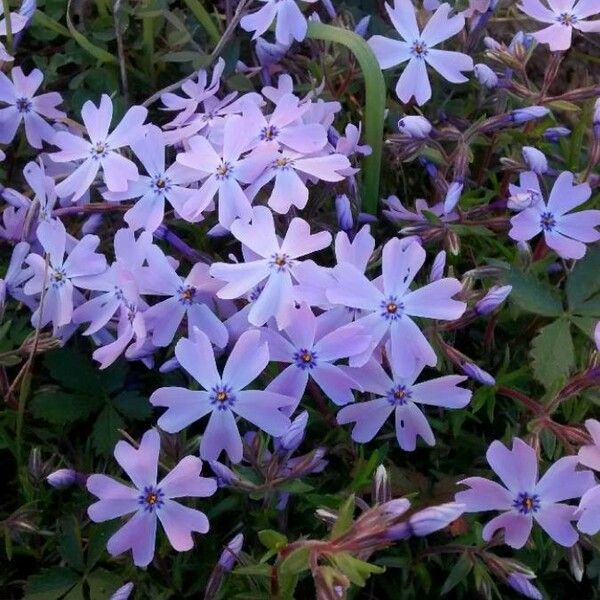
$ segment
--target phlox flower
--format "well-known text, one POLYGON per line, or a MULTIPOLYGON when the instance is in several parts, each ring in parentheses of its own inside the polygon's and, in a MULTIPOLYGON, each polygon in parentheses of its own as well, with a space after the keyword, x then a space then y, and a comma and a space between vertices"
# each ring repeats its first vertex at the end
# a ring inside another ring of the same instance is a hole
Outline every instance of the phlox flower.
MULTIPOLYGON (((585 492, 581 499, 579 507, 576 514, 578 521, 577 525, 578 529, 584 533, 595 535, 600 529, 600 485, 596 485, 585 492)), ((592 438, 592 444, 583 446, 579 449, 578 456, 579 463, 596 471, 600 471, 600 422, 595 419, 586 419, 585 426, 592 438)))
POLYGON ((600 422, 595 419, 587 419, 585 422, 585 426, 592 438, 592 444, 583 446, 579 449, 578 456, 580 464, 599 472, 600 472, 600 422))
POLYGON ((157 430, 153 429, 144 433, 138 450, 124 440, 117 443, 114 452, 115 459, 132 480, 133 488, 103 474, 92 474, 87 481, 87 490, 100 499, 88 508, 88 514, 93 522, 102 522, 133 513, 133 517, 108 539, 107 550, 114 557, 131 549, 135 565, 145 567, 152 561, 155 550, 157 520, 161 522, 171 546, 178 551, 187 551, 193 547, 192 532, 207 533, 209 529, 208 519, 203 512, 185 506, 174 500, 184 497, 207 497, 213 495, 217 487, 214 479, 201 477, 202 461, 193 455, 185 457, 157 484, 157 471, 160 448, 160 438, 157 430))
POLYGON ((260 326, 267 322, 269 318, 276 317, 280 326, 286 323, 289 318, 289 314, 294 305, 293 280, 294 274, 301 257, 324 248, 331 243, 331 236, 328 232, 310 233, 310 225, 300 218, 292 218, 283 241, 279 242, 275 232, 275 226, 272 213, 268 208, 260 206, 254 208, 251 225, 237 219, 231 226, 232 234, 255 255, 256 259, 240 263, 213 263, 210 269, 211 275, 228 283, 216 293, 218 297, 226 299, 238 298, 264 282, 261 290, 248 313, 248 319, 251 324, 260 326))
POLYGON ((574 185, 572 172, 562 172, 555 181, 547 203, 544 201, 538 182, 530 181, 532 196, 538 201, 511 218, 511 228, 508 235, 513 239, 519 241, 528 241, 543 231, 545 243, 564 259, 580 259, 586 254, 586 244, 600 240, 600 233, 596 228, 600 223, 600 210, 585 210, 574 213, 569 212, 587 201, 591 195, 591 189, 588 183, 574 185))
MULTIPOLYGON (((247 32, 254 32, 253 39, 257 38, 266 32, 275 19, 275 37, 278 43, 289 45, 295 40, 302 41, 306 37, 307 29, 307 21, 298 6, 296 0, 261 0, 265 5, 257 11, 243 17, 240 22, 241 27, 247 32)), ((302 0, 307 3, 313 3, 318 0, 302 0)))
POLYGON ((600 20, 587 20, 589 17, 600 14, 600 6, 596 0, 547 0, 547 6, 539 0, 520 0, 519 9, 536 20, 550 25, 532 34, 538 42, 549 44, 550 50, 555 51, 567 50, 571 45, 573 28, 583 32, 600 32, 600 20))
MULTIPOLYGON (((11 31, 13 34, 21 32, 28 24, 28 18, 25 16, 18 13, 11 12, 9 15, 11 27, 11 31)), ((4 14, 4 8, 2 4, 0 7, 0 36, 6 36, 7 33, 6 18, 4 14)), ((2 42, 0 42, 0 60, 7 62, 11 62, 15 59, 6 51, 6 48, 2 42)))
POLYGON ((409 287, 425 262, 426 251, 416 241, 405 246, 400 239, 394 238, 383 247, 382 274, 382 286, 368 280, 363 273, 350 264, 342 263, 335 266, 334 275, 338 283, 326 291, 329 302, 363 310, 363 315, 355 321, 371 334, 372 341, 367 351, 350 359, 350 365, 357 366, 364 365, 378 344, 389 335, 398 371, 406 375, 413 372, 417 360, 431 366, 436 366, 437 357, 428 341, 411 317, 423 317, 447 320, 457 319, 465 312, 466 303, 452 299, 462 288, 460 282, 454 278, 444 278, 430 283, 417 290, 411 291, 409 287))
POLYGON ((131 143, 132 149, 146 170, 147 175, 140 175, 136 181, 129 181, 127 190, 120 192, 107 191, 102 194, 107 201, 119 201, 137 199, 136 203, 124 215, 124 219, 131 228, 135 230, 142 228, 153 233, 163 221, 166 201, 172 205, 178 213, 182 214, 185 203, 195 195, 200 194, 198 190, 188 188, 187 185, 198 180, 198 173, 178 163, 174 163, 166 169, 165 162, 165 146, 164 135, 158 127, 148 126, 146 133, 143 137, 131 143))
POLYGON ((200 172, 206 177, 197 193, 185 203, 182 216, 195 220, 206 208, 218 193, 218 212, 220 225, 228 229, 236 218, 250 220, 252 213, 251 205, 240 184, 253 182, 269 163, 276 158, 276 151, 266 148, 258 148, 242 159, 242 155, 249 147, 252 134, 251 127, 243 117, 236 115, 229 115, 224 126, 224 135, 222 151, 218 152, 205 137, 199 135, 188 139, 189 150, 178 154, 176 160, 182 165, 200 172))
POLYGON ((538 460, 534 449, 518 438, 514 438, 511 450, 499 441, 493 441, 485 455, 491 468, 500 478, 504 486, 482 477, 470 477, 459 482, 471 488, 455 494, 455 501, 465 504, 465 512, 499 510, 504 512, 484 525, 482 536, 485 541, 490 541, 497 530, 503 529, 505 543, 516 549, 523 547, 528 539, 534 522, 538 523, 554 541, 563 546, 570 547, 577 541, 578 535, 571 522, 575 520, 576 506, 564 504, 564 500, 578 498, 595 484, 592 471, 577 471, 578 459, 574 455, 558 459, 538 481, 538 460))
POLYGON ((414 96, 418 105, 422 105, 431 98, 431 89, 426 66, 428 64, 443 77, 453 83, 462 83, 468 80, 461 72, 473 70, 473 60, 466 54, 437 49, 436 45, 460 32, 464 26, 464 17, 459 14, 449 17, 452 7, 446 3, 442 4, 431 17, 421 33, 419 30, 414 7, 411 0, 395 0, 393 7, 386 3, 386 9, 393 25, 401 37, 402 41, 392 39, 377 35, 370 38, 369 43, 379 62, 382 69, 387 69, 409 61, 396 85, 396 93, 400 100, 406 103, 414 96))
POLYGON ((402 375, 398 368, 399 364, 392 349, 390 353, 391 378, 376 360, 371 359, 362 367, 345 369, 359 383, 363 389, 376 395, 375 399, 347 405, 338 412, 337 419, 338 424, 355 423, 352 433, 352 439, 360 443, 371 441, 390 416, 394 413, 396 436, 399 446, 406 451, 415 451, 417 438, 420 437, 430 446, 435 443, 434 435, 424 414, 418 406, 420 404, 451 408, 464 408, 471 400, 471 391, 458 386, 467 377, 456 375, 445 376, 418 383, 416 381, 425 366, 420 362, 409 376, 402 375))
POLYGON ((82 107, 81 115, 90 141, 66 131, 57 132, 52 142, 62 150, 48 155, 56 162, 83 161, 74 172, 55 187, 60 198, 70 197, 74 203, 88 190, 101 167, 105 184, 111 192, 126 192, 130 181, 138 180, 138 169, 134 163, 117 152, 121 148, 127 146, 144 135, 145 131, 144 123, 148 110, 141 106, 134 106, 130 108, 116 127, 109 133, 113 112, 113 105, 109 96, 103 94, 98 108, 89 100, 82 107))
POLYGON ((196 329, 192 339, 181 338, 174 349, 179 364, 200 384, 204 391, 194 391, 177 387, 167 387, 156 390, 149 399, 154 406, 168 407, 158 421, 158 425, 167 432, 177 432, 205 416, 211 414, 200 443, 200 454, 206 460, 217 460, 223 449, 234 464, 241 461, 243 452, 242 441, 234 415, 238 415, 271 435, 280 436, 290 427, 290 419, 279 410, 292 402, 291 398, 274 392, 244 389, 263 372, 269 361, 269 351, 266 343, 260 343, 260 333, 256 330, 244 332, 230 352, 222 373, 218 372, 211 343, 204 333, 196 329))
POLYGON ((405 221, 427 223, 427 218, 424 213, 424 211, 430 212, 444 222, 451 222, 458 219, 458 215, 454 212, 445 213, 444 203, 440 202, 434 205, 429 206, 426 200, 419 198, 415 200, 414 212, 406 208, 397 196, 393 195, 382 201, 388 208, 383 210, 383 213, 389 221, 395 224, 399 224, 405 221))
POLYGON ((269 181, 274 180, 274 185, 267 202, 274 211, 281 214, 286 214, 293 205, 300 210, 305 209, 309 196, 309 191, 305 181, 308 179, 332 182, 342 181, 345 177, 342 173, 350 167, 350 163, 347 157, 341 154, 329 154, 318 156, 308 156, 286 149, 279 151, 275 157, 260 176, 247 188, 246 192, 249 198, 253 199, 256 195, 269 181))
POLYGON ((267 389, 293 397, 297 402, 288 409, 293 412, 303 395, 310 377, 317 385, 335 404, 342 405, 354 401, 352 389, 360 389, 360 384, 333 363, 364 351, 370 343, 369 333, 357 327, 328 328, 326 320, 316 317, 306 304, 302 304, 291 316, 289 322, 281 332, 266 328, 261 330, 262 338, 268 343, 271 360, 289 364, 269 385, 267 389))
POLYGON ((170 262, 157 246, 151 246, 148 258, 148 266, 141 280, 142 293, 168 297, 146 309, 144 316, 148 329, 152 334, 152 341, 155 346, 163 347, 171 343, 184 317, 187 319, 188 336, 192 338, 194 326, 204 332, 215 345, 221 348, 225 347, 228 341, 227 329, 213 311, 215 293, 224 284, 208 275, 209 266, 203 263, 196 263, 185 278, 177 274, 170 262))
POLYGON ((30 244, 24 241, 16 244, 13 249, 6 273, 3 279, 3 285, 4 291, 18 301, 26 304, 32 311, 35 310, 35 302, 32 297, 25 294, 23 290, 23 286, 26 281, 31 278, 33 273, 30 267, 25 265, 25 260, 30 251, 30 244))
POLYGON ((23 121, 27 140, 32 147, 41 149, 43 140, 51 143, 56 132, 53 127, 43 118, 56 120, 65 118, 66 114, 55 107, 63 101, 58 91, 35 95, 43 80, 43 73, 38 69, 34 69, 26 76, 20 67, 14 67, 10 73, 10 79, 0 71, 0 102, 7 104, 7 107, 0 109, 0 143, 9 143, 13 140, 20 125, 23 121))
POLYGON ((358 127, 352 123, 348 123, 345 128, 343 136, 339 136, 335 144, 335 149, 336 153, 348 156, 355 154, 360 154, 364 156, 368 156, 373 152, 370 146, 366 144, 361 145, 359 143, 362 131, 362 123, 359 123, 358 127))
POLYGON ((106 260, 103 255, 94 253, 100 242, 96 235, 86 235, 77 243, 65 258, 65 252, 67 240, 67 234, 64 226, 60 220, 42 221, 38 226, 36 235, 47 257, 47 265, 43 257, 38 254, 31 253, 25 260, 31 268, 34 276, 23 287, 25 293, 29 295, 44 293, 43 304, 32 314, 32 324, 37 327, 43 327, 51 321, 55 328, 70 324, 73 312, 73 296, 75 287, 85 287, 85 278, 103 272, 106 268, 106 260))

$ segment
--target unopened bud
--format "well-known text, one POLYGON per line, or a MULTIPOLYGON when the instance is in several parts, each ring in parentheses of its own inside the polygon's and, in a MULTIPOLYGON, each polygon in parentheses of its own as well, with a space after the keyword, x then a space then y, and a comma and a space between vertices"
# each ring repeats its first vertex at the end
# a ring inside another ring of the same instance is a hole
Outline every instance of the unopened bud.
POLYGON ((432 125, 425 117, 419 116, 405 116, 398 121, 398 128, 401 133, 413 139, 424 139, 428 137, 432 129, 432 125))
POLYGON ((476 303, 476 312, 480 315, 485 315, 490 313, 500 306, 506 299, 512 290, 512 286, 507 285, 505 286, 495 286, 490 289, 487 294, 476 303))
POLYGON ((583 578, 584 570, 584 563, 581 548, 579 544, 575 544, 575 545, 567 549, 567 552, 570 570, 574 578, 577 582, 581 582, 583 578))
POLYGON ((600 139, 600 98, 598 98, 595 103, 594 111, 593 116, 593 134, 596 139, 600 139))
POLYGON ((523 157, 530 170, 539 175, 545 173, 548 169, 548 163, 544 154, 540 150, 526 145, 522 150, 523 157))
POLYGON ((231 571, 237 560, 245 538, 241 532, 229 541, 222 553, 219 559, 218 564, 227 572, 231 571))
POLYGON ((508 585, 524 596, 533 600, 542 600, 543 596, 535 586, 530 581, 530 579, 521 573, 515 572, 517 573, 512 573, 508 576, 507 581, 508 585))
POLYGON ((389 478, 386 468, 382 465, 379 465, 375 472, 373 485, 374 484, 373 498, 375 504, 382 504, 389 501, 391 498, 391 492, 389 478))
POLYGON ((495 88, 498 84, 499 79, 495 72, 487 65, 482 63, 474 65, 474 72, 476 77, 480 84, 489 89, 495 88))
POLYGON ((558 127, 553 127, 549 128, 544 131, 543 136, 546 140, 550 142, 555 143, 561 138, 570 135, 571 130, 565 127, 560 126, 558 127))
POLYGON ((46 479, 49 485, 57 489, 65 488, 77 483, 80 484, 85 483, 86 477, 84 474, 79 473, 73 469, 64 468, 56 471, 48 475, 46 479))
POLYGON ((352 229, 353 225, 353 219, 350 201, 347 195, 343 194, 344 195, 338 195, 335 200, 336 214, 339 227, 345 231, 352 229))
POLYGON ((446 234, 445 240, 446 244, 446 248, 449 253, 454 256, 459 256, 461 247, 459 237, 453 230, 448 230, 446 234))
POLYGON ((521 124, 537 119, 541 118, 549 114, 550 110, 545 107, 541 106, 529 106, 531 107, 522 108, 513 110, 510 114, 511 120, 516 124, 521 124))
POLYGON ((462 370, 465 374, 472 379, 484 385, 495 385, 495 378, 487 372, 479 367, 473 363, 466 362, 461 365, 462 370))
POLYGON ((465 508, 464 504, 454 502, 450 502, 441 505, 429 507, 417 512, 409 518, 409 522, 413 535, 421 537, 428 535, 436 531, 443 529, 462 515, 465 508))
POLYGON ((444 214, 448 214, 455 208, 459 201, 463 190, 463 184, 459 181, 454 181, 449 185, 444 202, 444 214))
POLYGON ((429 280, 431 282, 437 281, 443 277, 446 263, 446 251, 442 250, 436 256, 433 262, 430 273, 429 280))
POLYGON ((228 467, 221 463, 217 461, 209 461, 210 466, 217 478, 217 482, 219 487, 223 487, 236 484, 239 480, 239 477, 228 467))
POLYGON ((290 452, 295 451, 300 445, 304 437, 308 419, 308 411, 302 411, 291 423, 290 427, 284 435, 279 438, 279 442, 284 449, 290 452))
POLYGON ((128 582, 117 590, 111 595, 109 600, 128 600, 129 597, 134 588, 134 584, 132 582, 128 582))

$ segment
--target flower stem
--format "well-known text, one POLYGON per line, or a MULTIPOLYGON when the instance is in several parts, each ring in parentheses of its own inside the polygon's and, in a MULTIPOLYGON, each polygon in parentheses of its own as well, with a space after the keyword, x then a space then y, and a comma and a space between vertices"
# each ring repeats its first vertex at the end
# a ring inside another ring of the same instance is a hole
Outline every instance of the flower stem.
POLYGON ((365 99, 364 122, 365 141, 371 146, 372 153, 363 159, 363 209, 372 214, 376 214, 379 200, 379 191, 380 171, 382 155, 386 92, 384 79, 377 59, 364 39, 352 31, 313 21, 308 24, 308 38, 316 40, 328 41, 341 44, 348 48, 355 56, 362 70, 365 84, 365 99))

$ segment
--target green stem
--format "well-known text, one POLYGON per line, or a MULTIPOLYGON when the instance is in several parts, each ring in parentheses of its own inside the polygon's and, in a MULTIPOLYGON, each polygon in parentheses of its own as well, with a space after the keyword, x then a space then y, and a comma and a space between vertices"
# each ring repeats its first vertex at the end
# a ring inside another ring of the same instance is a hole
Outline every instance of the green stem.
POLYGON ((6 46, 8 54, 12 54, 13 50, 13 41, 12 26, 11 22, 10 13, 9 0, 2 0, 3 12, 5 17, 6 29, 6 46))
POLYGON ((211 39, 214 45, 219 42, 221 36, 211 16, 204 6, 197 0, 184 0, 184 2, 203 27, 211 39))
POLYGON ((373 153, 363 159, 362 171, 363 175, 363 209, 372 214, 376 214, 379 201, 379 185, 382 154, 386 91, 385 84, 379 63, 368 45, 363 38, 351 31, 316 22, 310 22, 308 28, 308 37, 315 40, 328 41, 341 44, 348 48, 355 56, 362 70, 365 84, 364 136, 365 140, 371 147, 373 153))

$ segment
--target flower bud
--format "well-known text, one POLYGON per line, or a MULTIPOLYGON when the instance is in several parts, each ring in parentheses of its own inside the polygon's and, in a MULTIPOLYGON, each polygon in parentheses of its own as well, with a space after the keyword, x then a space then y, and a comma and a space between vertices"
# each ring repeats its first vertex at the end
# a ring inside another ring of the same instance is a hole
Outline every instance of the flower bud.
POLYGON ((540 150, 526 145, 522 150, 522 155, 530 170, 539 175, 545 173, 548 169, 548 164, 545 155, 540 150))
POLYGON ((460 253, 460 248, 461 248, 459 236, 453 231, 449 230, 446 234, 445 238, 447 251, 454 256, 458 256, 460 253))
POLYGON ((80 483, 83 476, 85 480, 85 476, 72 469, 64 468, 53 472, 47 476, 46 480, 48 484, 55 488, 60 489, 68 487, 76 483, 80 483))
POLYGON ((433 262, 430 273, 429 280, 431 282, 437 281, 443 277, 446 263, 446 251, 442 250, 436 256, 433 262))
POLYGON ((484 37, 483 42, 486 48, 490 50, 498 51, 502 51, 503 47, 502 44, 497 41, 493 38, 489 36, 485 36, 487 37, 484 37))
POLYGON ((425 117, 419 116, 405 116, 399 120, 397 125, 400 132, 413 139, 426 139, 429 135, 432 129, 432 125, 425 117))
POLYGON ((522 108, 513 110, 510 114, 511 120, 516 124, 522 124, 548 115, 550 111, 546 107, 540 106, 529 106, 531 107, 522 108))
POLYGON ((600 139, 600 98, 598 98, 595 103, 594 111, 593 116, 593 134, 596 139, 600 139))
POLYGON ((364 16, 356 25, 354 31, 356 34, 362 37, 365 37, 370 22, 371 16, 364 16))
POLYGON ((510 574, 507 579, 507 583, 516 591, 530 599, 535 600, 542 600, 543 596, 539 591, 529 580, 530 579, 521 573, 516 572, 510 574))
POLYGON ((490 313, 500 306, 506 299, 512 290, 512 286, 507 285, 505 286, 493 286, 484 297, 479 300, 476 304, 475 310, 480 315, 486 315, 490 313))
POLYGON ((554 127, 549 128, 544 131, 543 136, 546 140, 550 142, 555 143, 561 138, 570 135, 571 130, 565 127, 560 126, 554 127))
POLYGON ((219 559, 218 564, 227 572, 231 571, 237 560, 244 541, 244 537, 242 533, 239 533, 228 542, 219 559))
POLYGON ((353 219, 350 201, 346 194, 342 194, 337 196, 335 200, 336 214, 339 227, 345 231, 350 230, 353 226, 353 219))
POLYGON ((111 595, 109 600, 128 600, 129 597, 134 588, 134 584, 132 582, 128 582, 117 590, 111 595))
POLYGON ((499 79, 495 72, 487 65, 482 63, 474 64, 474 73, 476 77, 480 84, 489 89, 495 88, 498 84, 499 79))
POLYGON ((409 523, 413 535, 422 537, 444 528, 457 519, 463 514, 465 508, 464 504, 454 502, 450 502, 441 505, 428 507, 412 515, 409 519, 409 523))
POLYGON ((595 342, 598 352, 600 352, 600 321, 596 324, 594 332, 594 338, 595 342))
POLYGON ((279 442, 284 449, 290 452, 295 451, 300 445, 304 437, 308 419, 308 411, 302 411, 291 423, 290 427, 284 435, 279 438, 279 442))
POLYGON ((255 48, 256 54, 260 64, 263 67, 267 67, 280 61, 290 47, 279 43, 273 43, 267 42, 264 38, 260 37, 256 41, 255 48))
POLYGON ((574 578, 577 582, 581 582, 583 578, 584 570, 584 563, 580 544, 576 544, 567 550, 567 552, 570 570, 574 578))
POLYGON ((217 482, 219 487, 223 487, 236 484, 239 480, 239 477, 228 467, 221 463, 217 461, 209 461, 210 466, 217 478, 217 482))
POLYGON ((463 190, 463 183, 458 181, 454 181, 449 185, 444 202, 444 213, 447 214, 451 212, 455 208, 459 201, 463 190))
POLYGON ((379 465, 375 473, 373 482, 374 486, 373 496, 375 504, 382 504, 391 500, 391 492, 388 473, 386 469, 383 465, 379 465))
POLYGON ((466 362, 461 365, 462 370, 465 374, 472 379, 484 385, 495 385, 495 378, 487 372, 476 365, 472 363, 466 362))

